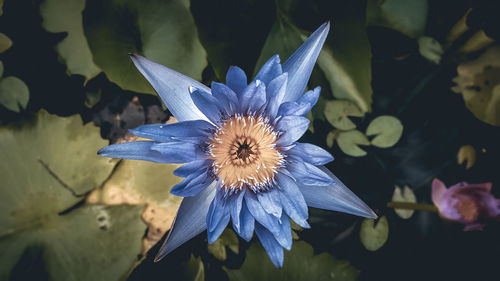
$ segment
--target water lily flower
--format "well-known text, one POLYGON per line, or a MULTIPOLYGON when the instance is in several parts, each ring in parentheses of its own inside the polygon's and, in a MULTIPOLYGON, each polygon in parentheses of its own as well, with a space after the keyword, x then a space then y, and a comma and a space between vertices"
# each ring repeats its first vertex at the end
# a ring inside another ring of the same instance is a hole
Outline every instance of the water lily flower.
POLYGON ((100 155, 116 158, 136 159, 162 163, 187 163, 176 170, 174 174, 185 179, 170 190, 172 194, 184 197, 171 230, 155 260, 159 260, 182 244, 206 229, 209 243, 215 242, 230 221, 237 234, 248 242, 256 234, 274 264, 280 268, 283 263, 283 249, 291 250, 292 243, 290 219, 304 228, 308 228, 308 206, 343 212, 374 219, 376 214, 322 165, 334 160, 330 153, 315 145, 297 142, 309 127, 309 121, 305 116, 317 102, 320 92, 320 87, 304 92, 311 73, 329 30, 329 23, 325 23, 309 37, 306 41, 283 65, 276 54, 264 64, 253 81, 248 84, 246 74, 238 67, 229 67, 225 84, 213 82, 210 88, 192 79, 138 55, 131 55, 134 64, 156 90, 178 123, 145 125, 130 131, 135 135, 149 140, 110 145, 99 150, 100 155))
POLYGON ((465 224, 463 231, 482 230, 488 220, 500 220, 500 200, 494 197, 491 193, 492 183, 470 184, 466 182, 461 182, 447 188, 443 182, 438 179, 434 179, 432 183, 432 201, 439 210, 440 214, 443 218, 465 224))

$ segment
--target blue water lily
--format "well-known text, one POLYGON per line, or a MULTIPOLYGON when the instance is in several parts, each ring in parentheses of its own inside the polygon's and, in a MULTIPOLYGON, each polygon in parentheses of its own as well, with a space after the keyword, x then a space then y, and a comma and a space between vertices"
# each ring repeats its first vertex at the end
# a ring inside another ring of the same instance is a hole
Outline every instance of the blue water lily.
POLYGON ((248 84, 246 74, 239 67, 229 67, 225 84, 213 82, 210 88, 192 79, 138 55, 131 56, 135 65, 156 90, 170 111, 179 122, 171 124, 144 125, 131 131, 134 135, 151 140, 124 143, 107 146, 98 151, 101 155, 115 158, 136 159, 162 163, 187 163, 176 170, 174 174, 185 179, 171 189, 171 193, 184 198, 179 209, 173 226, 156 259, 160 259, 182 244, 206 229, 209 243, 216 241, 230 221, 236 233, 248 242, 255 232, 273 263, 280 268, 283 263, 283 249, 291 250, 292 244, 290 219, 303 228, 308 228, 308 206, 343 212, 375 219, 375 213, 323 166, 334 159, 329 153, 316 145, 298 142, 309 126, 309 121, 305 116, 317 102, 320 92, 320 87, 304 92, 311 73, 329 30, 329 23, 325 23, 309 37, 306 41, 283 65, 276 54, 264 64, 253 81, 248 84))

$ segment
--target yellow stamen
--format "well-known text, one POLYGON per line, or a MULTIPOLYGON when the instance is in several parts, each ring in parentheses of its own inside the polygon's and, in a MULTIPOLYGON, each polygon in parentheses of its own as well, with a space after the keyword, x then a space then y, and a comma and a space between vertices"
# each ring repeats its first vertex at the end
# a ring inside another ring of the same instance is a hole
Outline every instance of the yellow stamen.
POLYGON ((275 174, 282 163, 283 157, 276 146, 277 134, 266 120, 260 117, 254 116, 233 116, 225 121, 215 133, 209 146, 210 150, 210 157, 214 162, 213 166, 215 175, 221 180, 224 188, 229 189, 236 189, 249 188, 255 190, 265 189, 273 181, 275 174))

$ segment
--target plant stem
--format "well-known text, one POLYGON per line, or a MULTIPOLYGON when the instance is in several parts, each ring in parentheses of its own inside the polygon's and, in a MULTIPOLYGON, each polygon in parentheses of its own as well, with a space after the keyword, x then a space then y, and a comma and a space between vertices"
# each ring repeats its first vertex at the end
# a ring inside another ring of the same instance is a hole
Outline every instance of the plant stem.
POLYGON ((416 210, 432 212, 438 212, 438 211, 437 207, 431 204, 419 203, 399 202, 388 202, 386 207, 397 209, 401 209, 416 210))

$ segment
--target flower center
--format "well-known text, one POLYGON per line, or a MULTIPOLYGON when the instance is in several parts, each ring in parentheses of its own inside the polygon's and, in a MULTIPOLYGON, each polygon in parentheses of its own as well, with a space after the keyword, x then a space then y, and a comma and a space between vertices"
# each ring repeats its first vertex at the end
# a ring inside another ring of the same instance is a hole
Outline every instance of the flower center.
POLYGON ((276 147, 277 133, 269 122, 265 119, 259 116, 246 116, 236 115, 225 120, 212 137, 209 146, 210 158, 214 161, 213 166, 213 170, 215 174, 222 182, 222 186, 229 190, 249 188, 255 191, 263 190, 268 188, 273 180, 276 172, 283 162, 283 156, 276 147))
POLYGON ((478 218, 479 214, 479 209, 476 202, 472 199, 460 199, 458 203, 456 205, 457 210, 462 217, 467 221, 474 221, 478 218))

